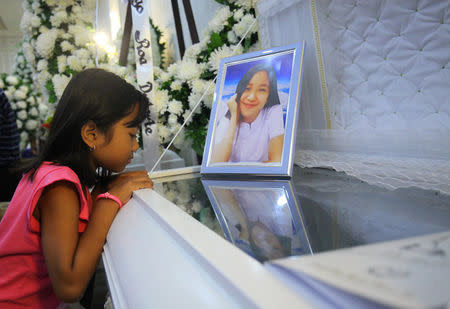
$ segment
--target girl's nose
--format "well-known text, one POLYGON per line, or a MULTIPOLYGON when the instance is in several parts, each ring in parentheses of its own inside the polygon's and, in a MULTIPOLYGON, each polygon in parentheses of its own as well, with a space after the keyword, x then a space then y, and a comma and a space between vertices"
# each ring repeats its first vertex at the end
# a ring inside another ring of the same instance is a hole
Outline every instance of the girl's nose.
POLYGON ((133 143, 132 150, 134 152, 138 150, 139 146, 137 139, 135 139, 133 143))

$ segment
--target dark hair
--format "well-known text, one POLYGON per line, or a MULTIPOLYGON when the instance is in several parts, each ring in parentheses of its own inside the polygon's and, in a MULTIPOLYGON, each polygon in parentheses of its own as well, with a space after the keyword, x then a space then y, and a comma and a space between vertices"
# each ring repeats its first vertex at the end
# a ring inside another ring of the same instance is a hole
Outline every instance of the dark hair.
MULTIPOLYGON (((254 75, 260 71, 264 71, 268 74, 270 86, 269 89, 269 95, 266 103, 264 108, 268 108, 272 106, 280 103, 277 86, 277 79, 275 71, 271 65, 266 63, 262 63, 255 65, 248 70, 241 79, 238 84, 236 88, 236 101, 238 104, 247 86, 254 75)), ((231 113, 229 111, 226 113, 226 117, 229 118, 231 117, 231 113)))
POLYGON ((24 168, 25 172, 32 171, 31 181, 38 167, 45 161, 50 161, 56 164, 70 167, 78 176, 82 184, 86 186, 92 186, 100 176, 110 175, 110 171, 102 171, 102 175, 98 175, 89 164, 89 148, 81 138, 81 127, 89 121, 93 121, 99 129, 109 138, 109 129, 118 121, 131 113, 137 104, 139 109, 137 117, 126 126, 133 127, 138 126, 146 118, 149 111, 149 102, 146 96, 119 76, 101 69, 93 68, 82 71, 75 75, 70 81, 65 89, 57 106, 51 123, 48 137, 45 144, 38 155, 29 166, 24 168))

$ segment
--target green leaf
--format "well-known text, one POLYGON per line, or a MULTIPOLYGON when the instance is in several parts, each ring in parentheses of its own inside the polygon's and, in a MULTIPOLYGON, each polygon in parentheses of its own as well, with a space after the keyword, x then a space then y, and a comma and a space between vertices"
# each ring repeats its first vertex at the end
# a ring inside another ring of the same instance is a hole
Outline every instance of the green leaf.
POLYGON ((208 47, 212 49, 212 50, 217 49, 217 48, 222 46, 224 43, 221 37, 218 33, 214 32, 211 35, 210 40, 210 44, 209 42, 208 47))

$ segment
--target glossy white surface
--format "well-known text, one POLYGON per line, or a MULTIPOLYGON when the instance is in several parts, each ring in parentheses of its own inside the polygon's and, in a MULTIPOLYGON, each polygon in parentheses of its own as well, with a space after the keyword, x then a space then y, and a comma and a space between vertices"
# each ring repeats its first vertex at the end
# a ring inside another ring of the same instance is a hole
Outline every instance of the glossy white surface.
POLYGON ((185 213, 177 207, 152 190, 141 190, 135 193, 131 201, 120 211, 111 227, 104 250, 103 258, 113 301, 115 308, 165 308, 179 306, 194 308, 246 308, 259 307, 266 308, 285 307, 305 308, 310 307, 286 287, 258 262, 244 253, 185 213))

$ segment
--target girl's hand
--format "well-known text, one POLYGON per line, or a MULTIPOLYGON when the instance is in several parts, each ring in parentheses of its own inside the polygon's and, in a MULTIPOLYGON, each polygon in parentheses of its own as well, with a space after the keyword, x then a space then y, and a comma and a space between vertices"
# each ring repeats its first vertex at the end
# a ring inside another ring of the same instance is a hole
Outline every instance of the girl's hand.
POLYGON ((237 94, 234 94, 227 103, 227 105, 228 107, 232 118, 237 120, 239 115, 239 111, 238 104, 236 101, 237 94))
POLYGON ((136 171, 123 173, 118 175, 112 180, 107 184, 107 191, 121 200, 123 204, 127 203, 131 197, 133 191, 140 189, 149 188, 153 188, 153 183, 148 174, 145 170, 140 171, 136 171))

